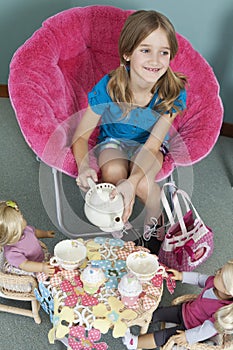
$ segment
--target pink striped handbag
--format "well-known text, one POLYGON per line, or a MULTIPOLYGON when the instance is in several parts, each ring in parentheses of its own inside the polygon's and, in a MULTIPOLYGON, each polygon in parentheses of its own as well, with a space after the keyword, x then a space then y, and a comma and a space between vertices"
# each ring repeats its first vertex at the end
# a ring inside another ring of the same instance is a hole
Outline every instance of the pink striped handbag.
POLYGON ((208 258, 213 252, 214 246, 212 230, 206 226, 193 205, 187 193, 183 190, 179 189, 172 183, 165 183, 161 192, 161 200, 169 221, 170 227, 167 232, 160 248, 159 255, 159 261, 172 268, 182 271, 191 271, 208 259, 208 258), (174 208, 172 214, 171 207, 165 193, 165 188, 171 185, 174 190, 173 199, 174 208), (185 209, 181 207, 180 198, 184 205, 185 209))

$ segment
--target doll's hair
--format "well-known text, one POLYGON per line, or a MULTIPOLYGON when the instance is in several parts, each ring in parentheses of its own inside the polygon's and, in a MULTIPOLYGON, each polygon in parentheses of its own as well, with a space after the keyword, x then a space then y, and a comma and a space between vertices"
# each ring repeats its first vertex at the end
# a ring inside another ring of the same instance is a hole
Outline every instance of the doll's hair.
POLYGON ((229 295, 231 295, 233 298, 233 260, 229 260, 226 264, 224 264, 221 270, 222 272, 222 277, 225 288, 229 295))
POLYGON ((215 325, 214 323, 216 330, 220 333, 233 334, 233 303, 230 304, 219 309, 215 314, 215 325))
POLYGON ((16 202, 8 201, 1 201, 0 204, 0 246, 4 246, 8 244, 12 244, 18 241, 20 238, 22 234, 23 224, 24 221, 23 216, 19 210, 17 205, 16 202))
MULTIPOLYGON (((232 303, 219 309, 215 314, 215 326, 219 333, 225 333, 232 334, 233 332, 233 301, 232 303)), ((232 300, 233 298, 233 260, 229 260, 222 268, 222 275, 223 283, 228 294, 232 296, 232 300)))
MULTIPOLYGON (((170 58, 173 59, 177 52, 178 48, 178 44, 174 27, 167 17, 156 11, 152 10, 148 11, 144 10, 139 10, 130 15, 126 20, 119 39, 119 45, 120 66, 115 70, 110 73, 110 80, 108 84, 108 91, 113 101, 125 105, 133 106, 133 97, 129 85, 129 73, 126 67, 128 64, 126 57, 131 56, 133 52, 147 36, 157 29, 161 29, 164 30, 168 40, 170 48, 170 58)), ((169 67, 165 74, 156 82, 151 92, 154 94, 155 90, 158 89, 159 98, 163 100, 154 107, 161 113, 168 111, 171 112, 172 108, 179 109, 174 106, 174 102, 179 95, 181 89, 184 89, 186 81, 186 77, 180 73, 174 73, 170 67, 169 67)), ((129 106, 128 111, 131 110, 129 106)))

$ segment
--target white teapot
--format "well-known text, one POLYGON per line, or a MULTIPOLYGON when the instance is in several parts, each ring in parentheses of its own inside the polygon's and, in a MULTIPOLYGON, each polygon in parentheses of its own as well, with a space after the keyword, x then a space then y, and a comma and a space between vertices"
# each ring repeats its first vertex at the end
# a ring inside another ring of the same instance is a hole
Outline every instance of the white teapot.
POLYGON ((102 231, 109 232, 119 231, 119 230, 123 229, 124 225, 122 218, 124 207, 123 199, 122 195, 118 194, 112 199, 110 199, 110 194, 115 188, 114 184, 107 183, 103 183, 97 184, 90 178, 88 178, 88 182, 90 189, 85 196, 85 202, 84 211, 86 216, 91 223, 99 227, 102 231))

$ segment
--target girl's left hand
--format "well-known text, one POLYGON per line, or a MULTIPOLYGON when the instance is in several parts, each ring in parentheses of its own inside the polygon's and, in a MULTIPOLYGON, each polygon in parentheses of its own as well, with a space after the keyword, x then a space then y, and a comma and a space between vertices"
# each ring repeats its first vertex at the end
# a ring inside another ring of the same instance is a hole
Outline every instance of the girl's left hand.
POLYGON ((135 202, 135 190, 132 184, 129 180, 124 180, 120 182, 112 192, 110 196, 110 198, 114 198, 117 194, 121 194, 123 196, 124 206, 124 211, 122 216, 122 220, 125 224, 127 222, 131 214, 132 214, 134 202, 135 202))
POLYGON ((176 344, 182 346, 183 346, 187 345, 187 341, 185 333, 185 331, 177 330, 177 335, 175 335, 174 334, 173 339, 175 343, 176 344))
POLYGON ((54 238, 55 234, 55 232, 53 231, 47 231, 47 238, 54 238))

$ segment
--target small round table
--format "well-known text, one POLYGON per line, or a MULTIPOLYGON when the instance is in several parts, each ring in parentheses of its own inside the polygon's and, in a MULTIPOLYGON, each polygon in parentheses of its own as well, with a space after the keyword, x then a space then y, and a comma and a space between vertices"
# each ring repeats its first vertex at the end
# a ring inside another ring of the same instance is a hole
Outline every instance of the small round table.
MULTIPOLYGON (((120 295, 117 288, 120 280, 127 272, 126 265, 126 259, 129 254, 136 251, 150 251, 144 247, 136 246, 133 241, 126 242, 120 239, 97 237, 95 239, 89 240, 77 239, 87 247, 87 257, 84 263, 78 268, 74 270, 65 270, 57 267, 54 275, 50 278, 43 273, 39 273, 37 277, 38 281, 38 287, 35 291, 35 294, 42 307, 50 316, 53 327, 49 333, 49 339, 52 344, 56 338, 70 345, 75 340, 80 339, 81 335, 96 331, 96 332, 105 333, 112 328, 113 337, 117 338, 123 336, 127 328, 134 325, 141 326, 141 334, 146 333, 154 311, 158 306, 162 296, 163 290, 163 283, 156 286, 150 281, 142 284, 143 289, 136 304, 132 307, 126 307, 120 300, 120 295), (106 281, 95 294, 91 295, 87 294, 80 279, 80 275, 90 261, 98 263, 105 273, 106 281)), ((85 336, 85 342, 89 339, 85 336)))

